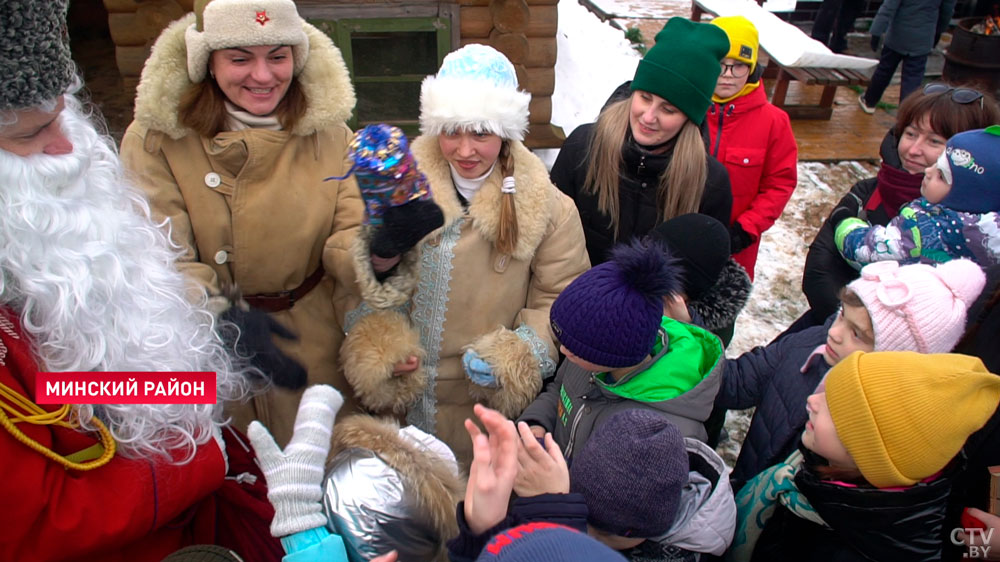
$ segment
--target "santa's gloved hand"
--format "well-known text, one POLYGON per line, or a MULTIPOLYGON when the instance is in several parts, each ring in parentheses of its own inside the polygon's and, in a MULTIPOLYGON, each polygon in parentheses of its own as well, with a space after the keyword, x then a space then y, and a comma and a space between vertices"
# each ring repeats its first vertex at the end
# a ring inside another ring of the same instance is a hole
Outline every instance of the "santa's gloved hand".
POLYGON ((295 390, 303 387, 307 380, 306 369, 299 363, 284 353, 275 345, 272 336, 293 340, 299 339, 268 314, 258 309, 247 308, 235 303, 219 316, 222 322, 220 333, 230 348, 234 348, 238 355, 249 358, 252 365, 260 370, 278 387, 295 390))
POLYGON ((499 384, 489 363, 482 359, 476 351, 469 349, 464 352, 462 359, 463 368, 472 382, 480 386, 491 388, 497 388, 499 384))
POLYGON ((322 511, 322 484, 326 459, 331 445, 332 428, 336 415, 343 403, 342 395, 330 385, 317 385, 309 388, 303 394, 296 417, 292 439, 284 450, 279 449, 267 429, 256 420, 250 424, 247 434, 254 448, 262 471, 267 481, 268 498, 276 511, 271 524, 271 534, 276 537, 282 537, 326 525, 326 518, 322 511))
POLYGON ((426 236, 443 225, 444 221, 443 213, 438 205, 431 199, 417 199, 398 206, 392 206, 385 208, 382 217, 382 223, 376 230, 371 243, 371 251, 374 255, 385 258, 389 258, 400 255, 410 250, 426 236))

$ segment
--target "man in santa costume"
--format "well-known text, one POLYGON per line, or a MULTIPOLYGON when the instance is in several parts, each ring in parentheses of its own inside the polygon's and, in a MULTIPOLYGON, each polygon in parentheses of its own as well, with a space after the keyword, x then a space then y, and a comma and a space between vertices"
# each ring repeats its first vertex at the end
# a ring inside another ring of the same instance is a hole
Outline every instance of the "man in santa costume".
POLYGON ((227 426, 220 404, 247 395, 246 367, 235 363, 217 332, 214 318, 202 303, 192 302, 183 276, 173 267, 179 251, 171 246, 163 225, 153 224, 145 198, 127 182, 110 138, 100 135, 74 93, 81 87, 69 53, 65 19, 67 0, 4 1, 0 16, 0 364, 0 560, 98 559, 103 560, 157 560, 191 543, 225 544, 247 560, 280 558, 283 550, 267 531, 273 511, 267 503, 265 486, 247 441, 227 426), (34 396, 38 371, 215 371, 218 403, 198 405, 37 405, 34 396))

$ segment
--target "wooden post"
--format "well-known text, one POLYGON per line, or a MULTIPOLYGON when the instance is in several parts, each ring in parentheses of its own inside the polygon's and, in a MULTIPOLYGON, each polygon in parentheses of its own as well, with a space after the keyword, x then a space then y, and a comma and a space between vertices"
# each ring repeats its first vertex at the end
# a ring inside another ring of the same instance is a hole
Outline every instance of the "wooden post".
POLYGON ((492 0, 489 5, 489 9, 492 17, 493 27, 501 32, 522 32, 527 25, 530 15, 526 0, 492 0))
POLYGON ((489 44, 505 55, 515 65, 522 63, 528 58, 529 50, 529 43, 527 38, 521 33, 503 33, 496 29, 490 33, 489 40, 489 44))

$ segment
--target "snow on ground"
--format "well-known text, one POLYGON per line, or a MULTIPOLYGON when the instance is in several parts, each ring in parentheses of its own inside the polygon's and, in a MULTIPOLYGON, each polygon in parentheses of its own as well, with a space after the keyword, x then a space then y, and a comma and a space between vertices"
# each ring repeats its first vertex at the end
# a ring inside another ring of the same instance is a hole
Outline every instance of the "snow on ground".
MULTIPOLYGON (((783 330, 808 307, 801 290, 801 273, 809 243, 834 205, 855 181, 875 175, 875 166, 853 162, 826 164, 807 162, 798 165, 798 186, 783 214, 776 223, 763 237, 758 260, 754 289, 749 303, 737 321, 734 339, 727 351, 727 356, 734 357, 758 345, 764 345, 783 330)), ((552 104, 552 122, 562 127, 567 136, 579 125, 593 121, 609 95, 622 82, 631 79, 641 57, 624 37, 623 32, 600 20, 576 1, 566 0, 558 3, 559 21, 557 44, 556 84, 552 104)), ((734 462, 749 423, 749 412, 730 412, 726 426, 730 438, 720 443, 719 451, 730 465, 734 462)), ((536 150, 537 154, 550 166, 559 150, 536 150)), ((641 5, 643 0, 632 0, 621 4, 641 5)))

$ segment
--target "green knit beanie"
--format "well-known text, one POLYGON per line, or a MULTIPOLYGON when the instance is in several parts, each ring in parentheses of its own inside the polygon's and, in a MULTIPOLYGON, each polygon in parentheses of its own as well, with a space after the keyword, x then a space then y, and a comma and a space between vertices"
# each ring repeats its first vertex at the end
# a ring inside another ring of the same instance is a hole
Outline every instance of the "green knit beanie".
POLYGON ((631 89, 649 92, 664 98, 681 111, 693 122, 699 125, 703 122, 720 74, 720 62, 728 53, 730 45, 726 33, 717 26, 705 23, 697 23, 681 17, 672 17, 656 36, 655 44, 640 62, 631 85, 631 89))

